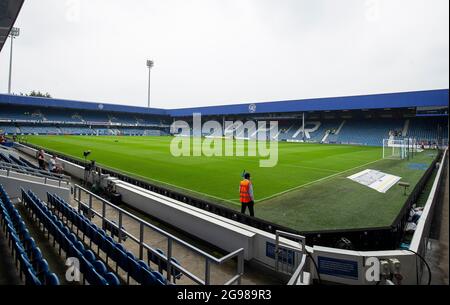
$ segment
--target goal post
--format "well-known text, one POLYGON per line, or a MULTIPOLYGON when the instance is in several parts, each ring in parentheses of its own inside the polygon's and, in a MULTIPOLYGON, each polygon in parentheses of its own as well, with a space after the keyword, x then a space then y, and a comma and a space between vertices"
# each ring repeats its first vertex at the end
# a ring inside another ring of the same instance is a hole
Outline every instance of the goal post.
POLYGON ((409 156, 410 150, 410 144, 409 139, 383 139, 383 159, 396 159, 400 160, 405 159, 409 156))

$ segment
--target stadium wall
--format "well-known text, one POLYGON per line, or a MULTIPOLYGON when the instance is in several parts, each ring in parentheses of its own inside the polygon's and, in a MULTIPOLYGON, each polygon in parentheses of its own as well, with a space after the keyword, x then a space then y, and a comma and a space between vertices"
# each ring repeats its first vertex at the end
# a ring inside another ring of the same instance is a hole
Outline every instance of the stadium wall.
MULTIPOLYGON (((413 251, 425 258, 428 240, 433 214, 434 208, 438 199, 438 191, 445 178, 445 170, 448 165, 448 149, 446 149, 440 160, 438 171, 434 180, 432 188, 412 239, 409 250, 375 251, 356 251, 346 250, 317 246, 313 246, 312 251, 313 256, 320 269, 320 260, 333 264, 337 264, 348 268, 349 272, 345 274, 338 272, 328 272, 328 274, 321 274, 321 278, 327 281, 348 284, 356 284, 365 285, 376 284, 366 280, 365 276, 368 266, 365 266, 368 258, 375 257, 379 259, 398 259, 401 265, 400 269, 400 273, 403 277, 402 284, 411 285, 422 283, 425 271, 425 264, 413 251), (355 272, 350 272, 351 266, 355 272)), ((314 269, 310 269, 313 275, 317 279, 317 274, 314 269)))
POLYGON ((21 190, 17 186, 27 190, 32 190, 35 194, 41 198, 46 198, 48 192, 56 194, 65 200, 70 200, 70 188, 66 187, 61 187, 49 184, 45 184, 34 181, 29 177, 10 177, 4 176, 0 173, 0 184, 4 186, 8 191, 9 196, 12 198, 17 198, 21 196, 21 190))

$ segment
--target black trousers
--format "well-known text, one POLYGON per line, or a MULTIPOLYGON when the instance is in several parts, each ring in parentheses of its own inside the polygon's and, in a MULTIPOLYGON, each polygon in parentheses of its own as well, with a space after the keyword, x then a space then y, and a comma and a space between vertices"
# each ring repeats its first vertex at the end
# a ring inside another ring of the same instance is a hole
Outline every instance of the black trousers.
POLYGON ((245 214, 245 212, 247 208, 248 207, 250 214, 250 216, 254 217, 254 201, 249 201, 251 202, 245 203, 241 202, 241 213, 245 214))
POLYGON ((45 161, 43 160, 38 160, 39 168, 43 170, 45 170, 45 161))

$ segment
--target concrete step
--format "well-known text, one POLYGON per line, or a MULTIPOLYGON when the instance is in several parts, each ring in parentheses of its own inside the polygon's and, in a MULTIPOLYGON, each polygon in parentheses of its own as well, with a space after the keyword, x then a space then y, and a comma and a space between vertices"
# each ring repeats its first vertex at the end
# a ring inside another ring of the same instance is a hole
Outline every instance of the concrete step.
POLYGON ((16 268, 13 256, 11 256, 11 251, 9 247, 5 235, 0 227, 0 285, 20 285, 24 283, 20 279, 19 273, 16 268))
POLYGON ((51 236, 48 240, 46 234, 45 236, 41 229, 39 229, 37 223, 31 219, 29 215, 25 209, 20 203, 16 206, 29 230, 31 236, 35 239, 36 244, 40 249, 44 258, 46 259, 49 265, 50 270, 55 273, 58 277, 61 285, 78 285, 78 283, 71 282, 67 282, 65 278, 65 274, 67 270, 65 265, 65 261, 64 257, 59 255, 58 251, 58 247, 53 247, 53 240, 51 236))

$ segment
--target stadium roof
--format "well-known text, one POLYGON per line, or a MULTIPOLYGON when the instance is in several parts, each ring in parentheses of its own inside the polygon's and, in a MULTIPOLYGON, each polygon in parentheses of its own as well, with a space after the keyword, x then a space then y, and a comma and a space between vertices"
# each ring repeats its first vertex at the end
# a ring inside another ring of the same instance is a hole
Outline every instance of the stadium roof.
POLYGON ((224 115, 257 113, 278 113, 295 112, 318 111, 350 110, 369 109, 401 108, 439 106, 448 106, 449 100, 449 89, 436 90, 380 94, 342 97, 322 98, 272 102, 258 103, 205 107, 179 109, 167 110, 173 116, 188 116, 195 112, 205 115, 224 115))
POLYGON ((22 7, 24 0, 0 0, 0 53, 6 41, 10 31, 13 26, 18 15, 22 7))
POLYGON ((166 115, 166 110, 162 109, 132 106, 111 104, 98 102, 87 102, 70 100, 49 98, 32 97, 19 95, 0 94, 0 105, 5 104, 21 106, 48 107, 53 107, 71 109, 82 110, 105 111, 123 112, 134 113, 149 114, 166 115))
POLYGON ((77 101, 58 99, 53 99, 11 95, 0 94, 0 104, 31 106, 42 107, 56 107, 81 110, 89 110, 123 112, 148 114, 169 115, 176 117, 185 116, 189 116, 195 113, 200 113, 203 115, 221 115, 254 114, 280 113, 314 111, 356 110, 367 109, 405 108, 420 107, 448 107, 449 99, 449 89, 443 89, 441 90, 436 90, 379 94, 343 97, 323 98, 257 103, 247 103, 243 104, 192 108, 174 109, 169 110, 143 107, 77 101))

